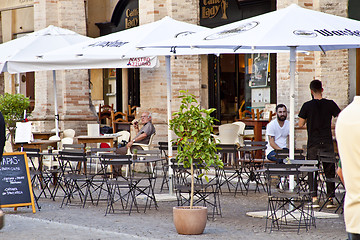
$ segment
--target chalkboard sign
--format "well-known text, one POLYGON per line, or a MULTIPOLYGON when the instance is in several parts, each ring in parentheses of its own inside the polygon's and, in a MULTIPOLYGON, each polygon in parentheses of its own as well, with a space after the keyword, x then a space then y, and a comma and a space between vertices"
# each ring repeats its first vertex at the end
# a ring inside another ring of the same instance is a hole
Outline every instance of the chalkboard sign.
POLYGON ((32 206, 33 213, 35 213, 35 209, 34 200, 31 182, 27 158, 26 153, 22 152, 18 152, 14 153, 4 153, 2 160, 0 164, 0 207, 9 207, 32 206))

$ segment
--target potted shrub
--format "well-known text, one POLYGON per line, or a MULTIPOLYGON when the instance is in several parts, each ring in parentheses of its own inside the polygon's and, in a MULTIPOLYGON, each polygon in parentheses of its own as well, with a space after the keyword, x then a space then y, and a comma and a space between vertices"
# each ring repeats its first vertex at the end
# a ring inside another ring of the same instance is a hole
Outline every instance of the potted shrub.
MULTIPOLYGON (((173 117, 170 121, 170 128, 177 135, 177 139, 172 140, 178 145, 178 152, 176 159, 179 164, 183 164, 185 168, 189 168, 191 175, 191 183, 190 206, 186 207, 174 207, 173 213, 174 215, 174 223, 179 234, 201 234, 206 226, 207 214, 207 209, 204 207, 193 207, 194 189, 194 163, 197 167, 197 169, 203 169, 207 172, 210 166, 215 166, 222 167, 223 165, 217 154, 217 149, 215 139, 211 136, 215 119, 210 114, 217 109, 201 109, 194 95, 189 94, 184 91, 180 91, 182 95, 178 97, 182 99, 180 108, 178 112, 173 113, 173 117), (185 216, 179 217, 178 214, 185 214, 185 216), (200 228, 196 230, 192 228, 196 226, 200 228), (203 220, 197 219, 197 218, 202 216, 203 220)), ((206 181, 208 181, 208 177, 204 174, 206 181)))
MULTIPOLYGON (((3 115, 6 125, 6 127, 10 134, 11 138, 11 140, 12 147, 14 143, 15 133, 16 122, 25 120, 24 117, 24 110, 29 110, 30 106, 30 100, 22 94, 13 94, 5 93, 4 95, 0 95, 0 110, 3 115)), ((29 112, 26 116, 30 116, 29 112)))

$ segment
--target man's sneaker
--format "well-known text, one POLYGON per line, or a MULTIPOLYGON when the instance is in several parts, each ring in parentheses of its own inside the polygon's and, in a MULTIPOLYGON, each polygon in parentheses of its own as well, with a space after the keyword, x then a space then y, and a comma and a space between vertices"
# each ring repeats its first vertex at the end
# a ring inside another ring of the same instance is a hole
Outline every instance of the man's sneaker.
POLYGON ((319 201, 317 198, 313 198, 312 203, 312 207, 315 208, 320 208, 319 201))
POLYGON ((330 209, 331 208, 336 208, 337 207, 334 203, 332 199, 330 199, 327 204, 326 208, 330 209))

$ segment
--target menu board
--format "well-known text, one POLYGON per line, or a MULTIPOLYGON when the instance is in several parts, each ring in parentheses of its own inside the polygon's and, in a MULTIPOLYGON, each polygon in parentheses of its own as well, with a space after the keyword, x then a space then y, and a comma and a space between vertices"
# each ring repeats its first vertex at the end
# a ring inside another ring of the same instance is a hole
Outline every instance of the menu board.
POLYGON ((4 153, 2 160, 0 164, 0 207, 9 207, 32 206, 33 213, 35 213, 35 209, 34 200, 31 182, 27 158, 26 153, 22 152, 18 152, 14 153, 4 153))

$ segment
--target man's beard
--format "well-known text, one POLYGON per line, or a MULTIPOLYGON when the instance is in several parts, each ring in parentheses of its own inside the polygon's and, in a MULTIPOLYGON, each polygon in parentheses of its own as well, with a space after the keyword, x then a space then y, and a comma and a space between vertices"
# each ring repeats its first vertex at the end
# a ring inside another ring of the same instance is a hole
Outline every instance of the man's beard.
POLYGON ((277 116, 277 119, 280 121, 285 121, 287 117, 285 116, 277 116))

